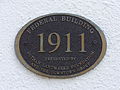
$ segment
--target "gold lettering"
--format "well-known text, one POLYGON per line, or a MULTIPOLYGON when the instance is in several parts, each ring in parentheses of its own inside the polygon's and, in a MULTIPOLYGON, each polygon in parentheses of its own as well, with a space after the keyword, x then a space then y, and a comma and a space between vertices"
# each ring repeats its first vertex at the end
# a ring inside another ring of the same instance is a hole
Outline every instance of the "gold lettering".
POLYGON ((38 34, 39 38, 40 38, 40 42, 39 47, 40 47, 38 52, 45 52, 43 48, 43 32, 42 34, 38 34))
POLYGON ((48 41, 50 45, 55 46, 57 46, 52 50, 48 52, 51 53, 55 51, 59 48, 60 44, 60 38, 59 34, 58 34, 54 32, 55 33, 51 33, 48 38, 48 41), (56 39, 56 43, 53 43, 51 39, 52 35, 55 35, 57 40, 56 39))
POLYGON ((62 18, 62 21, 65 21, 65 16, 62 16, 61 20, 62 18))
POLYGON ((72 52, 70 49, 70 33, 68 33, 67 35, 66 33, 67 39, 67 50, 64 52, 72 52))
POLYGON ((80 36, 81 40, 81 48, 80 52, 86 52, 85 49, 85 43, 84 39, 85 41, 84 37, 84 33, 80 34, 81 38, 80 36))

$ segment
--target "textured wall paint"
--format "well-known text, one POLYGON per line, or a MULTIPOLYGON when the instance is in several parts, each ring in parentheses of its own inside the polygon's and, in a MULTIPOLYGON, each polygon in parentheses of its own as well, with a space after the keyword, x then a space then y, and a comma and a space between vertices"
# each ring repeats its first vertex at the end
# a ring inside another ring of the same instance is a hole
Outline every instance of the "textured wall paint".
POLYGON ((0 90, 120 90, 120 0, 0 0, 0 90), (15 37, 17 33, 21 28, 21 27, 29 21, 39 16, 50 13, 61 13, 59 12, 66 13, 71 13, 81 15, 91 20, 97 24, 103 31, 105 34, 107 41, 107 52, 104 58, 100 64, 94 69, 84 75, 73 78, 65 79, 50 79, 45 77, 39 76, 33 73, 28 70, 20 63, 16 57, 14 50, 14 43, 15 37))

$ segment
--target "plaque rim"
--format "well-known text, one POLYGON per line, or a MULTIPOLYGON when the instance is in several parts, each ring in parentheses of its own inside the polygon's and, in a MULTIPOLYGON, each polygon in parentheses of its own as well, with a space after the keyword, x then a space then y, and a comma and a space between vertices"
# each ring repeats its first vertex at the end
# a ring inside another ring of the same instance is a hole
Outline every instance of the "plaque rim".
POLYGON ((65 78, 69 78, 79 76, 84 74, 93 69, 98 65, 105 55, 107 48, 107 44, 105 36, 103 32, 100 27, 99 27, 92 21, 80 15, 73 14, 69 13, 52 13, 44 15, 43 15, 31 20, 20 29, 15 38, 14 49, 15 47, 15 52, 17 57, 20 62, 21 63, 22 63, 24 67, 33 72, 39 75, 44 76, 50 78, 62 78, 60 79, 65 78), (94 64, 85 70, 76 74, 66 76, 62 76, 50 75, 40 72, 36 70, 26 63, 26 62, 22 56, 20 52, 19 45, 19 41, 21 37, 22 34, 27 27, 31 24, 37 20, 47 16, 51 16, 49 15, 68 15, 77 17, 82 19, 88 22, 92 25, 93 25, 96 30, 97 30, 101 37, 102 43, 102 49, 101 53, 99 57, 94 64))

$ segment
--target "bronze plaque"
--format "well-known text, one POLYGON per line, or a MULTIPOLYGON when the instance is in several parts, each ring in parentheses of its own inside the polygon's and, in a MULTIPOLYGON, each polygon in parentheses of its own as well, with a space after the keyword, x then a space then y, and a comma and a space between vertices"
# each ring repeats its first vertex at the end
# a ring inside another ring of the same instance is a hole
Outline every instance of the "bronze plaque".
POLYGON ((39 17, 29 22, 21 29, 17 35, 15 43, 15 48, 17 56, 22 64, 27 68, 32 71, 38 74, 50 77, 63 78, 73 77, 74 76, 81 75, 94 68, 102 59, 105 54, 106 50, 106 41, 103 33, 98 26, 91 21, 83 17, 71 14, 57 13, 59 14, 51 14, 39 17))

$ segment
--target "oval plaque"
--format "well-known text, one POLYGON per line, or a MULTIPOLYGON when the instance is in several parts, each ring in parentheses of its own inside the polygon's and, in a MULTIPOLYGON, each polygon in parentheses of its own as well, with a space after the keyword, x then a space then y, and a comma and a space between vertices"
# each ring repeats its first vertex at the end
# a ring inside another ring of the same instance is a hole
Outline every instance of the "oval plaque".
POLYGON ((51 14, 40 17, 37 18, 29 22, 21 29, 17 35, 15 43, 15 48, 17 56, 22 64, 27 68, 32 71, 38 74, 50 77, 54 77, 63 78, 71 77, 79 75, 81 75, 94 68, 102 59, 105 54, 106 50, 106 43, 105 38, 103 33, 100 29, 99 27, 89 20, 83 17, 74 15, 72 14, 67 14, 60 13, 56 14, 51 14))

